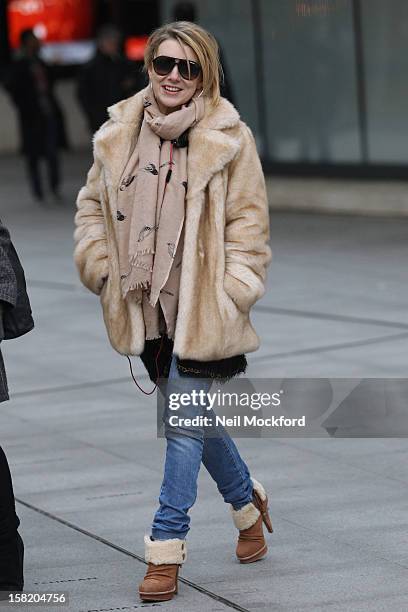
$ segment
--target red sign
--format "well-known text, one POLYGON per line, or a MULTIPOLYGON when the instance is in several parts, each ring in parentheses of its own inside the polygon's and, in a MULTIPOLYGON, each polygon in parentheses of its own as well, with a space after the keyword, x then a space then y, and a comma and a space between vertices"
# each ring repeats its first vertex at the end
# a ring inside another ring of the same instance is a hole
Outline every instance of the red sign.
POLYGON ((136 36, 134 37, 128 37, 125 42, 125 52, 128 59, 136 61, 142 61, 144 58, 144 52, 147 44, 148 36, 136 36))
POLYGON ((32 28, 37 36, 44 42, 65 42, 88 39, 92 37, 93 28, 94 0, 9 0, 7 5, 8 15, 8 27, 11 48, 16 48, 20 46, 19 38, 22 30, 32 28))

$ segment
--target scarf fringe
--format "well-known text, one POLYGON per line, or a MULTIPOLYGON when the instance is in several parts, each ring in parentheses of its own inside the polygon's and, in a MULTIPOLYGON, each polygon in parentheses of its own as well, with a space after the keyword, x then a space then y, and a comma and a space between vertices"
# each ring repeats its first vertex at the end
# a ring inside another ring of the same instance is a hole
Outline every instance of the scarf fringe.
POLYGON ((132 266, 135 261, 136 261, 138 257, 142 255, 149 254, 154 255, 155 251, 155 250, 150 248, 146 248, 142 250, 139 250, 133 254, 129 256, 129 261, 132 266))
MULTIPOLYGON (((131 263, 131 268, 139 268, 144 270, 148 272, 152 272, 153 270, 153 265, 148 263, 135 260, 135 261, 131 263)), ((131 271, 130 271, 127 276, 131 274, 131 271)))
MULTIPOLYGON (((128 293, 135 291, 141 291, 149 289, 150 285, 149 280, 139 281, 133 281, 127 277, 127 278, 123 279, 122 284, 122 296, 124 300, 127 297, 128 293)), ((136 303, 142 303, 142 297, 141 293, 135 295, 136 303)))
POLYGON ((129 286, 129 291, 133 291, 137 289, 141 289, 142 290, 147 289, 151 286, 150 285, 149 281, 134 281, 136 282, 131 282, 131 284, 129 286))

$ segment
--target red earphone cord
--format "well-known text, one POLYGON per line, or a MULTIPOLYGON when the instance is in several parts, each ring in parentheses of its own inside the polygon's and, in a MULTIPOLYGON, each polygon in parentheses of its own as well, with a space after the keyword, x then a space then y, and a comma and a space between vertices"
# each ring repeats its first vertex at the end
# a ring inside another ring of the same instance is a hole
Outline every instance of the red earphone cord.
MULTIPOLYGON (((130 358, 127 354, 126 356, 129 363, 131 375, 133 380, 135 384, 144 394, 149 395, 153 394, 157 387, 157 383, 159 376, 158 358, 162 349, 163 343, 163 335, 161 338, 161 342, 159 350, 156 356, 155 365, 156 363, 156 372, 157 376, 156 378, 156 382, 152 390, 148 392, 143 389, 137 382, 133 372, 132 365, 130 358)), ((172 172, 173 158, 173 141, 170 144, 170 158, 169 163, 170 167, 167 174, 166 179, 165 185, 163 193, 163 201, 167 185, 170 180, 172 172)))

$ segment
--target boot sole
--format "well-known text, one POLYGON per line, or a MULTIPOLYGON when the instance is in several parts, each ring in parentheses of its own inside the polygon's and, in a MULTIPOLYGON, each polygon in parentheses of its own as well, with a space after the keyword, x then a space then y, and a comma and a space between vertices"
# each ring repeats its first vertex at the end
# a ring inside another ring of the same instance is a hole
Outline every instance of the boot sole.
POLYGON ((143 600, 150 601, 166 601, 172 599, 172 598, 176 593, 177 595, 177 588, 175 588, 174 590, 156 593, 154 592, 141 592, 139 591, 140 598, 143 600))
POLYGON ((247 557, 241 557, 243 558, 238 557, 240 563, 250 563, 259 560, 265 556, 268 550, 266 543, 265 546, 261 549, 255 553, 247 557))

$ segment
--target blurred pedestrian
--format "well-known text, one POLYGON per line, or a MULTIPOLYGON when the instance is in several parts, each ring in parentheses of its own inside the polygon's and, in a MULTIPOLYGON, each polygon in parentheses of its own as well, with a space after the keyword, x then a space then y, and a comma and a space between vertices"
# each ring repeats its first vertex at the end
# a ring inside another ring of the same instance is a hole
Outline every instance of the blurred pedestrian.
MULTIPOLYGON (((221 95, 227 99, 237 107, 237 106, 226 63, 225 54, 219 41, 218 40, 220 61, 222 71, 222 77, 220 81, 220 89, 221 95)), ((196 22, 198 17, 196 5, 191 2, 186 1, 186 2, 183 1, 176 4, 173 9, 173 17, 174 21, 181 21, 196 22)))
MULTIPOLYGON (((11 242, 9 232, 0 222, 0 341, 21 335, 31 330, 33 326, 30 307, 25 284, 24 274, 17 255, 11 242)), ((12 481, 6 456, 0 445, 0 599, 6 599, 10 591, 22 591, 24 584, 23 568, 24 556, 24 545, 18 530, 20 521, 16 513, 12 481)), ((3 359, 0 351, 0 403, 9 399, 6 376, 3 359)))
POLYGON ((212 35, 196 24, 182 21, 165 25, 150 35, 145 52, 145 65, 151 84, 134 96, 111 107, 109 120, 94 137, 94 163, 77 198, 75 261, 83 284, 100 297, 111 345, 122 355, 140 355, 152 379, 167 378, 165 411, 162 417, 167 441, 165 468, 158 507, 149 534, 144 536, 147 573, 138 590, 142 600, 170 600, 177 591, 178 568, 186 561, 186 540, 190 519, 188 512, 196 500, 198 472, 202 461, 230 509, 234 524, 239 531, 236 555, 245 564, 262 558, 267 552, 262 523, 272 532, 266 490, 251 474, 231 437, 223 427, 200 422, 204 414, 215 424, 215 414, 206 402, 185 401, 176 414, 187 421, 199 416, 199 425, 171 423, 168 399, 173 392, 205 396, 214 379, 225 381, 245 371, 247 364, 245 353, 255 351, 261 343, 248 317, 253 304, 264 294, 266 269, 271 259, 268 206, 264 178, 253 135, 231 103, 220 96, 218 44, 212 35), (159 353, 167 356, 159 365, 159 353))
POLYGON ((4 84, 17 107, 20 125, 20 131, 22 138, 22 151, 26 158, 29 180, 34 198, 41 203, 44 198, 43 182, 41 177, 40 162, 41 158, 45 158, 47 165, 49 187, 55 199, 60 200, 60 181, 59 146, 66 146, 65 134, 63 127, 62 112, 58 104, 53 91, 53 78, 51 69, 39 56, 41 43, 32 30, 28 29, 21 32, 20 38, 21 44, 19 57, 12 64, 5 77, 4 84))
POLYGON ((99 30, 97 38, 97 49, 94 57, 81 68, 78 78, 77 93, 78 100, 86 116, 91 133, 95 132, 108 118, 107 108, 120 100, 133 94, 145 85, 144 75, 138 70, 137 65, 126 58, 122 51, 122 37, 119 31, 113 25, 105 25, 99 30))

